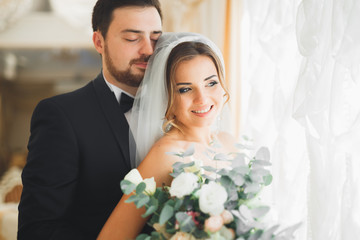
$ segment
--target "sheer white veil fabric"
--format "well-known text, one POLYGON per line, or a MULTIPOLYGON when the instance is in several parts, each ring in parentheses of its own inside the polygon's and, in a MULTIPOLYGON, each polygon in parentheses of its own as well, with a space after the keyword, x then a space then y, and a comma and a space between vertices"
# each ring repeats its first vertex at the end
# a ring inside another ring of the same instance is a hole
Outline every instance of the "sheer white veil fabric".
POLYGON ((131 167, 137 167, 147 154, 152 146, 164 133, 162 129, 168 101, 167 90, 165 78, 166 70, 166 65, 169 54, 174 47, 183 42, 201 42, 209 46, 214 51, 221 61, 224 69, 224 61, 220 49, 209 39, 199 34, 193 33, 163 33, 159 39, 153 54, 149 60, 148 66, 143 80, 139 88, 135 97, 131 115, 129 120, 130 130, 133 139, 130 139, 131 167))

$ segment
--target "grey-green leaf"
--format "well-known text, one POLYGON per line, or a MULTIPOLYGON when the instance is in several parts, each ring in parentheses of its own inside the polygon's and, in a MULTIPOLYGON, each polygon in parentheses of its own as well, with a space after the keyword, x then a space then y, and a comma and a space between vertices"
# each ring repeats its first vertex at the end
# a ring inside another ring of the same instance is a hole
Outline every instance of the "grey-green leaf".
POLYGON ((149 235, 145 234, 141 234, 135 238, 137 239, 135 240, 150 240, 151 238, 149 235))
POLYGON ((122 190, 124 194, 128 195, 129 194, 133 191, 135 190, 136 186, 135 184, 127 180, 122 180, 120 183, 121 190, 122 190))
POLYGON ((194 144, 191 144, 189 148, 183 153, 183 156, 186 157, 193 155, 195 151, 195 147, 194 144))
POLYGON ((146 184, 143 182, 142 182, 138 184, 136 188, 136 193, 139 194, 143 192, 146 188, 146 184))
POLYGON ((273 178, 271 174, 268 175, 263 177, 264 185, 267 186, 271 184, 273 178))
POLYGON ((162 210, 160 214, 159 224, 162 225, 171 218, 174 214, 174 210, 172 206, 166 205, 165 206, 162 210))
POLYGON ((180 230, 184 232, 190 232, 194 230, 195 228, 195 224, 192 219, 192 217, 183 212, 177 212, 175 216, 178 222, 179 222, 180 230))
POLYGON ((136 207, 138 208, 142 207, 150 201, 150 197, 148 195, 142 194, 142 196, 140 200, 136 203, 136 207))
POLYGON ((269 161, 270 159, 270 153, 269 149, 265 147, 261 147, 257 152, 255 156, 255 159, 258 160, 269 161))
POLYGON ((262 206, 255 208, 251 209, 252 216, 255 218, 259 218, 265 215, 270 209, 268 206, 262 206))

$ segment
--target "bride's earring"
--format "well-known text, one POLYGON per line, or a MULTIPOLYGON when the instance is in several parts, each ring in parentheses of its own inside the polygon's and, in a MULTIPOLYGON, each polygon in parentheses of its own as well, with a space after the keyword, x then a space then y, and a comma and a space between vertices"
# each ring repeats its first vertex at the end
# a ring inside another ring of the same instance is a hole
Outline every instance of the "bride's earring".
POLYGON ((168 123, 166 127, 165 130, 166 133, 170 131, 172 127, 172 125, 170 122, 169 125, 168 123))

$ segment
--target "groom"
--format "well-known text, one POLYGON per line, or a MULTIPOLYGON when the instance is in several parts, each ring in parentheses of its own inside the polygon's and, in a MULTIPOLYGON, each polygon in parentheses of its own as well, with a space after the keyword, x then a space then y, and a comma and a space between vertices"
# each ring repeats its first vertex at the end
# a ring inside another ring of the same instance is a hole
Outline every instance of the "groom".
POLYGON ((19 210, 18 239, 95 239, 113 209, 121 198, 120 182, 131 169, 129 155, 129 130, 127 119, 131 113, 126 106, 135 94, 144 74, 149 56, 153 53, 155 44, 162 32, 162 24, 159 0, 98 0, 94 8, 92 20, 93 28, 93 43, 102 60, 102 72, 84 87, 73 92, 46 99, 40 102, 34 111, 31 123, 31 134, 28 145, 29 152, 26 165, 22 173, 23 189, 19 210))

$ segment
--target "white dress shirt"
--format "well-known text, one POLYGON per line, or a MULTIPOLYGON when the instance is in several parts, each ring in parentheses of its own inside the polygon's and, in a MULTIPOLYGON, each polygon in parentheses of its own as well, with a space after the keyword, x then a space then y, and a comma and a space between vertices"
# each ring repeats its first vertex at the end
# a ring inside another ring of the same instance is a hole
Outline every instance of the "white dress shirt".
MULTIPOLYGON (((120 98, 122 93, 123 93, 133 98, 135 97, 131 94, 114 85, 107 81, 103 73, 103 77, 105 81, 105 82, 113 93, 114 93, 116 98, 118 102, 120 102, 120 98)), ((129 118, 130 120, 132 110, 131 109, 124 114, 128 122, 129 122, 129 118)))

